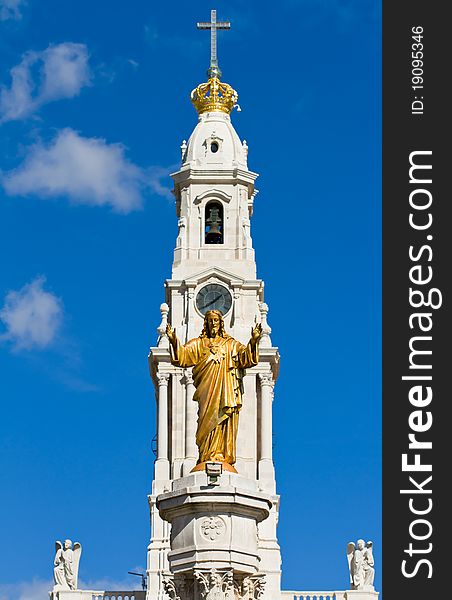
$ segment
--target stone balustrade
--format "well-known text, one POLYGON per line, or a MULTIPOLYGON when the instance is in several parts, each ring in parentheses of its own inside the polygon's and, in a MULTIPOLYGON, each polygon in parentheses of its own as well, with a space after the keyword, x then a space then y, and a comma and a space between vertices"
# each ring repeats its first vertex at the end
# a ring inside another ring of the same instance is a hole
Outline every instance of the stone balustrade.
POLYGON ((101 594, 92 594, 91 600, 145 600, 146 591, 106 591, 101 594))
POLYGON ((145 600, 146 596, 146 591, 111 591, 89 590, 81 590, 55 590, 49 593, 49 599, 52 600, 145 600))
POLYGON ((93 594, 90 600, 145 600, 146 596, 146 592, 142 591, 138 592, 102 592, 102 594, 93 594))
POLYGON ((346 597, 344 591, 281 591, 281 600, 344 600, 346 597))

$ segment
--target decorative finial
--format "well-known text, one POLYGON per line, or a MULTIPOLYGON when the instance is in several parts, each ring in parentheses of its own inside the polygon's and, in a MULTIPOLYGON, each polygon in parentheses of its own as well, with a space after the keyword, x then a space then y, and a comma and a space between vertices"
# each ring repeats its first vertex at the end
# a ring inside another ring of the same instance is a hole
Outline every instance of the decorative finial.
POLYGON ((157 330, 159 336, 157 346, 166 348, 170 346, 166 334, 166 329, 168 322, 169 305, 163 302, 160 306, 161 318, 161 322, 157 330))
POLYGON ((259 347, 263 348, 272 346, 270 335, 272 330, 271 329, 267 322, 268 306, 266 303, 263 302, 259 304, 259 309, 261 317, 262 335, 259 342, 259 347))
POLYGON ((217 51, 217 29, 230 29, 231 26, 230 22, 216 20, 216 10, 211 10, 211 22, 197 22, 197 29, 210 29, 211 35, 211 51, 210 66, 207 72, 208 81, 197 86, 191 93, 191 100, 199 114, 210 112, 219 111, 229 114, 237 104, 238 96, 237 92, 228 84, 219 82, 222 74, 218 64, 217 51))
POLYGON ((180 147, 181 153, 181 160, 184 161, 185 156, 187 148, 187 143, 185 139, 184 139, 180 147))
POLYGON ((212 9, 211 12, 211 22, 197 22, 197 29, 210 29, 211 35, 211 53, 210 66, 207 72, 207 76, 209 79, 214 77, 221 78, 221 71, 218 64, 217 51, 217 29, 230 29, 231 25, 230 22, 222 21, 217 22, 216 14, 216 10, 212 9))

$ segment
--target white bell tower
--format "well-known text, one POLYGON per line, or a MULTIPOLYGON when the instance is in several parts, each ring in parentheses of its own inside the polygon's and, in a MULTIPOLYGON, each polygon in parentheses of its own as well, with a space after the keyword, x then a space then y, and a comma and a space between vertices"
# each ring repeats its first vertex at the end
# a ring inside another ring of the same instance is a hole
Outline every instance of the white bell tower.
MULTIPOLYGON (((252 327, 257 322, 262 323, 263 333, 259 343, 259 364, 248 371, 244 379, 244 397, 239 419, 236 469, 240 476, 255 482, 257 489, 272 496, 270 516, 258 524, 259 571, 267 578, 265 598, 279 597, 280 589, 281 561, 276 532, 279 498, 276 494, 275 476, 272 455, 272 413, 273 389, 278 374, 279 356, 277 348, 272 345, 267 318, 268 307, 264 302, 264 282, 256 278, 256 264, 251 235, 251 220, 256 191, 254 184, 258 175, 247 168, 248 148, 245 141, 241 141, 231 122, 230 113, 237 102, 237 93, 221 80, 216 55, 212 57, 207 82, 198 86, 190 96, 199 116, 198 122, 188 141, 181 144, 181 168, 172 174, 179 229, 175 247, 171 278, 165 281, 165 301, 160 308, 162 317, 157 346, 150 349, 149 360, 150 371, 155 386, 157 405, 157 453, 151 494, 149 498, 151 517, 151 539, 148 551, 148 585, 147 600, 164 599, 163 579, 169 571, 170 524, 162 519, 157 508, 157 495, 171 491, 174 481, 188 476, 197 461, 198 452, 195 441, 197 406, 193 400, 194 388, 191 370, 173 366, 170 361, 169 344, 164 332, 168 321, 173 326, 182 344, 200 335, 203 325, 204 312, 217 308, 223 313, 226 332, 244 344, 248 341, 252 327)), ((217 23, 213 13, 210 26, 213 32, 225 23, 217 23)))

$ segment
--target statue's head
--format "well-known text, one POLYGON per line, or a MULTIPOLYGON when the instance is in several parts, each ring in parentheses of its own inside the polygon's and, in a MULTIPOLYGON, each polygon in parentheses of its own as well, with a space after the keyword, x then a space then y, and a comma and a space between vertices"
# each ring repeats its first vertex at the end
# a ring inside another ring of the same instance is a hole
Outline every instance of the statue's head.
POLYGON ((359 539, 358 541, 357 539, 357 546, 359 550, 363 550, 365 546, 365 543, 363 539, 359 539))
POLYGON ((64 542, 64 548, 66 549, 70 549, 72 546, 72 541, 70 539, 66 539, 64 542))
POLYGON ((205 315, 204 320, 204 324, 202 332, 200 337, 214 337, 218 335, 224 337, 225 332, 224 329, 224 322, 222 314, 219 310, 209 310, 205 315))

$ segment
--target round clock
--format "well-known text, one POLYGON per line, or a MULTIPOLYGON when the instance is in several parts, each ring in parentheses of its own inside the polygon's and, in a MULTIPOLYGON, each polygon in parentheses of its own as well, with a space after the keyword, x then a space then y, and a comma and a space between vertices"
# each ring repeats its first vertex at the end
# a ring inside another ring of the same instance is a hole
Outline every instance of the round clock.
POLYGON ((204 315, 210 310, 220 310, 223 316, 229 311, 232 305, 232 296, 228 289, 222 285, 218 284, 206 284, 198 293, 196 297, 196 306, 200 313, 204 315))

